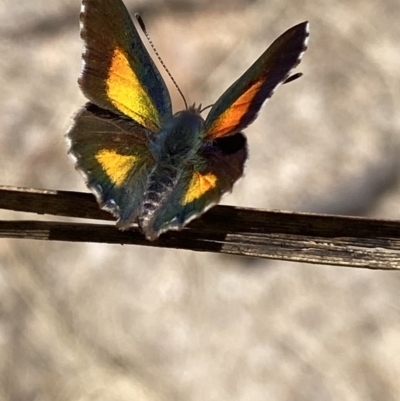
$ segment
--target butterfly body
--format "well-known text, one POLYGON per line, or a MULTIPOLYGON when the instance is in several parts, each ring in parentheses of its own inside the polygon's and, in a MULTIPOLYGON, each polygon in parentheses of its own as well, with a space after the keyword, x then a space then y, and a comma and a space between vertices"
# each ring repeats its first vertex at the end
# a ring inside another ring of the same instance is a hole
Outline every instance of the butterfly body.
POLYGON ((204 121, 197 110, 193 108, 189 108, 188 110, 184 110, 177 113, 165 121, 160 130, 150 141, 150 148, 157 163, 171 163, 174 165, 179 165, 185 161, 195 156, 197 152, 203 143, 204 121))
POLYGON ((83 0, 81 16, 81 34, 85 43, 83 71, 78 83, 89 102, 77 114, 67 136, 77 169, 83 173, 88 186, 94 193, 101 207, 116 215, 119 229, 128 229, 137 223, 148 239, 154 240, 163 232, 182 228, 190 221, 218 202, 224 193, 231 191, 234 183, 242 176, 247 155, 247 142, 241 131, 254 120, 263 102, 272 94, 274 89, 288 78, 290 72, 298 63, 305 49, 308 32, 306 23, 293 27, 274 42, 242 77, 237 80, 216 102, 205 120, 200 114, 200 109, 193 106, 173 114, 169 94, 164 82, 142 42, 121 0, 83 0))

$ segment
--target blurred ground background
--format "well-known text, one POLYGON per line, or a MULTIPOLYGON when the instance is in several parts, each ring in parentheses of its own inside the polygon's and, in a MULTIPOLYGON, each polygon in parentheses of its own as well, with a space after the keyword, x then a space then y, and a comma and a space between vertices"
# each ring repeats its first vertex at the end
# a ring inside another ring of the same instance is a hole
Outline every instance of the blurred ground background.
MULTIPOLYGON (((127 400, 233 400, 244 401, 279 400, 398 400, 400 391, 400 274, 396 273, 297 264, 140 247, 2 240, 0 244, 0 400, 24 401, 127 400)), ((130 12, 141 12, 160 53, 190 103, 212 104, 282 31, 299 22, 309 19, 311 26, 310 46, 299 69, 305 77, 279 89, 247 132, 250 154, 246 174, 223 203, 249 207, 361 215, 400 219, 399 151, 400 147, 400 8, 397 0, 312 1, 308 0, 210 1, 126 0, 130 12)), ((80 71, 79 0, 0 0, 0 184, 41 188, 87 191, 66 152, 64 136, 73 114, 85 101, 75 82, 80 71)), ((176 110, 183 107, 181 100, 170 84, 176 110)), ((20 214, 0 211, 0 218, 23 218, 20 214)))

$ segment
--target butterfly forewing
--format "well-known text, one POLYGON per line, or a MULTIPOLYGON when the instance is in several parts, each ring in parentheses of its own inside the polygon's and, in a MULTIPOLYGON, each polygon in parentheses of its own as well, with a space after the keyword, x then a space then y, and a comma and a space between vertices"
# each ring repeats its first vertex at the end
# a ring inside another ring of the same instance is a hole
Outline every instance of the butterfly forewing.
POLYGON ((272 95, 275 88, 287 79, 292 69, 297 66, 307 46, 308 34, 308 23, 304 22, 293 27, 280 36, 240 78, 229 87, 213 106, 207 117, 205 125, 205 140, 210 140, 240 131, 250 124, 255 118, 263 103, 272 95))
POLYGON ((113 112, 119 113, 131 118, 153 132, 157 132, 161 125, 162 119, 171 115, 171 102, 167 87, 142 42, 129 14, 121 0, 83 0, 81 15, 81 36, 85 44, 83 55, 83 68, 79 83, 84 94, 87 98, 98 106, 113 112))

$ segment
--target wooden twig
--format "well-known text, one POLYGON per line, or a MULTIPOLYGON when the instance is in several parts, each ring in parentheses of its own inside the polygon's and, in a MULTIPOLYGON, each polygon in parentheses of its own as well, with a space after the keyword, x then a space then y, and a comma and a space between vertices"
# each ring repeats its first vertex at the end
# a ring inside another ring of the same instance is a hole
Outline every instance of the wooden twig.
MULTIPOLYGON (((119 244, 132 244, 213 252, 313 263, 379 269, 400 269, 400 222, 353 217, 284 212, 274 212, 225 206, 216 206, 180 232, 169 232, 163 235, 156 241, 150 242, 136 229, 124 232, 117 230, 114 225, 28 221, 0 221, 0 238, 24 238, 78 242, 97 242, 119 244)), ((113 219, 111 215, 99 209, 93 195, 81 193, 4 187, 0 188, 0 208, 17 211, 70 217, 109 220, 113 219)))

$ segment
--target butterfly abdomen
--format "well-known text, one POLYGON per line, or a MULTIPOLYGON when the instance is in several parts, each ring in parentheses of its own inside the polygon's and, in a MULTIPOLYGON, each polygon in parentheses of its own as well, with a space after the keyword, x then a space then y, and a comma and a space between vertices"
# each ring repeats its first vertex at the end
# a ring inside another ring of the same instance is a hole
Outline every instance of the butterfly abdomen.
POLYGON ((197 153, 202 144, 204 121, 196 109, 189 109, 177 113, 165 121, 159 132, 153 136, 149 147, 154 158, 156 165, 149 176, 140 214, 138 221, 140 226, 148 238, 152 238, 152 233, 156 233, 160 228, 159 221, 164 219, 164 223, 170 223, 176 213, 170 214, 170 206, 179 205, 183 196, 177 187, 182 177, 183 171, 187 175, 188 166, 192 166, 198 162, 199 157, 197 153), (176 197, 178 192, 181 197, 176 197))
POLYGON ((180 174, 178 169, 167 165, 156 166, 152 173, 150 174, 144 196, 141 210, 139 218, 139 224, 145 232, 146 228, 150 223, 154 214, 170 197, 176 185, 180 174))

